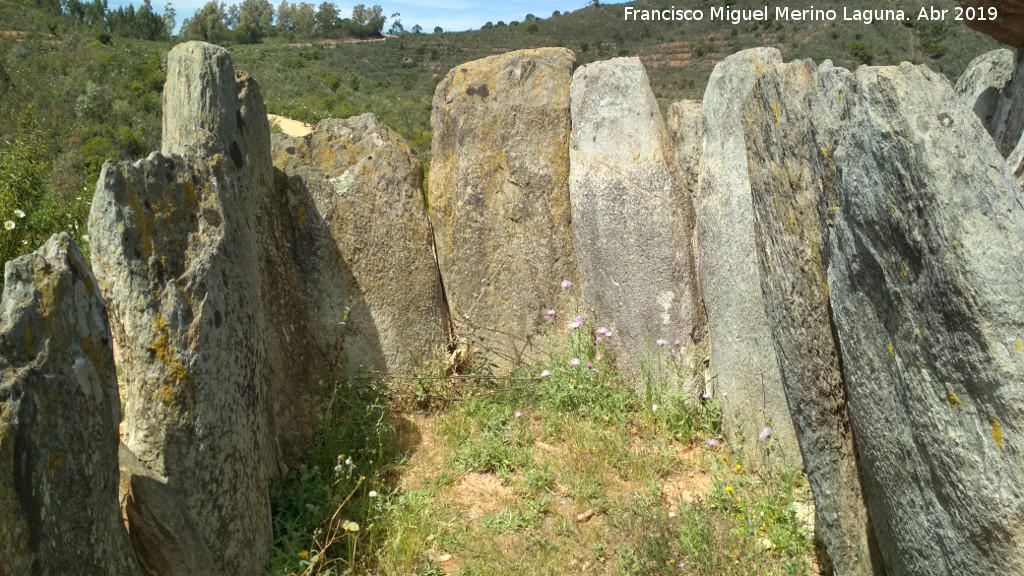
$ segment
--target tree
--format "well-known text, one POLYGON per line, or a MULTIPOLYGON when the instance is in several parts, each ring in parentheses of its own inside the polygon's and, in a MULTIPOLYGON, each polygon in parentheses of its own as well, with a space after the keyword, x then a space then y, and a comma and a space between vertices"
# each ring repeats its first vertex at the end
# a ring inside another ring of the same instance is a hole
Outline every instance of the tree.
POLYGON ((316 33, 322 37, 327 38, 334 37, 340 25, 340 21, 337 8, 333 3, 327 2, 323 2, 319 7, 314 18, 314 24, 316 33))
POLYGON ((400 13, 396 12, 391 15, 392 24, 389 30, 389 34, 394 35, 399 35, 405 32, 404 27, 398 18, 400 15, 400 13))
POLYGON ((279 32, 288 31, 293 29, 293 18, 296 8, 295 4, 291 4, 286 0, 282 0, 277 9, 277 14, 276 27, 279 32))
POLYGON ((194 13, 193 18, 188 23, 188 37, 215 43, 224 39, 228 31, 225 25, 225 15, 223 5, 212 0, 194 13))
POLYGON ((442 27, 438 26, 436 26, 433 31, 434 34, 439 35, 443 33, 443 31, 442 27))
POLYGON ((381 6, 375 5, 369 8, 362 4, 354 6, 352 13, 352 20, 361 26, 365 26, 376 20, 381 20, 381 27, 386 19, 383 15, 383 10, 381 6))
POLYGON ((308 37, 313 35, 316 27, 316 20, 315 15, 316 9, 314 5, 310 3, 303 2, 293 6, 292 21, 293 30, 299 35, 308 37))
POLYGON ((174 32, 176 24, 176 12, 171 3, 168 2, 165 6, 164 12, 162 17, 167 36, 170 37, 174 32))
POLYGON ((422 27, 418 24, 416 24, 412 27, 411 32, 414 34, 419 34, 423 31, 422 27))
POLYGON ((239 8, 239 20, 235 30, 235 37, 240 42, 249 44, 258 42, 269 33, 274 14, 273 7, 268 0, 244 0, 239 8))

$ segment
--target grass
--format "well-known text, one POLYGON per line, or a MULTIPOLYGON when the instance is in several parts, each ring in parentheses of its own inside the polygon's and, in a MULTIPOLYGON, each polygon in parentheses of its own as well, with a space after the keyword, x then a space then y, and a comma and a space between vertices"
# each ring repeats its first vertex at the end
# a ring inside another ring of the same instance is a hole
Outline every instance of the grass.
MULTIPOLYGON (((439 380, 440 362, 427 370, 430 380, 380 382, 359 386, 325 379, 320 388, 323 410, 312 447, 303 465, 274 489, 275 556, 267 574, 449 574, 470 575, 539 574, 809 574, 815 570, 811 529, 804 515, 811 509, 807 481, 799 471, 755 463, 770 450, 771 440, 745 453, 730 448, 720 432, 720 406, 717 399, 700 400, 695 391, 677 392, 679 382, 688 382, 689 368, 658 372, 672 375, 652 382, 617 368, 606 344, 594 345, 594 323, 586 321, 566 338, 549 333, 550 349, 537 364, 520 368, 508 379, 491 379, 485 358, 467 363, 460 377, 439 380), (432 402, 430 395, 444 395, 446 402, 432 402)), ((651 360, 675 367, 687 366, 684 355, 667 346, 652 350, 651 360)))

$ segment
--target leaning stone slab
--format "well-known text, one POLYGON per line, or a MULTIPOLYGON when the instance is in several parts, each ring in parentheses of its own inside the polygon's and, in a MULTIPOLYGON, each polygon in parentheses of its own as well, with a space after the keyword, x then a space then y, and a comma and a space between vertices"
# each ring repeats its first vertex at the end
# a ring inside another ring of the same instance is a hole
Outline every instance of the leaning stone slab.
MULTIPOLYGON (((812 129, 812 118, 816 113, 840 126, 843 122, 811 107, 819 99, 829 102, 841 101, 837 93, 818 94, 816 89, 820 82, 813 61, 767 66, 759 74, 744 113, 744 130, 755 219, 754 228, 760 263, 760 283, 785 391, 817 510, 817 535, 836 574, 852 575, 883 573, 865 502, 838 350, 831 323, 827 274, 827 228, 835 198, 826 198, 824 185, 836 176, 823 168, 822 157, 830 155, 828 136, 819 137, 812 129)), ((823 572, 832 571, 823 563, 823 572)))
POLYGON ((262 574, 270 554, 271 533, 268 482, 277 460, 271 433, 267 355, 265 345, 256 210, 266 186, 273 185, 269 160, 269 127, 252 82, 242 74, 237 81, 226 50, 207 44, 191 42, 176 46, 168 55, 168 78, 164 93, 164 151, 134 163, 106 163, 99 178, 89 222, 94 267, 111 315, 112 330, 121 350, 126 394, 124 442, 152 472, 161 477, 198 524, 204 544, 216 553, 217 573, 243 576, 262 574))
POLYGON ((956 84, 955 92, 982 122, 989 134, 993 133, 997 107, 999 103, 1001 94, 1012 76, 1014 67, 1014 53, 1007 49, 1000 49, 983 54, 972 60, 956 84))
POLYGON ((350 373, 370 371, 407 375, 444 349, 448 337, 443 292, 433 250, 433 239, 424 201, 422 165, 415 153, 397 134, 370 113, 344 120, 323 120, 310 135, 299 139, 276 134, 273 140, 273 159, 280 172, 278 186, 297 202, 302 212, 295 242, 305 248, 295 251, 294 260, 304 280, 307 306, 322 349, 327 350, 345 342, 334 354, 344 358, 350 373))
POLYGON ((820 77, 822 93, 835 95, 832 115, 815 115, 815 130, 828 138, 826 166, 835 177, 825 181, 825 196, 834 198, 834 229, 829 242, 828 287, 840 349, 850 411, 870 515, 888 571, 895 574, 1007 574, 1024 572, 1024 437, 1020 434, 1024 389, 1024 214, 1020 189, 995 147, 982 145, 989 138, 973 113, 958 100, 943 77, 922 67, 860 68, 856 74, 841 70, 820 77), (838 119, 846 119, 841 131, 834 128, 838 119))
POLYGON ((661 365, 652 359, 659 353, 656 341, 680 341, 679 347, 686 352, 703 343, 704 326, 692 247, 694 218, 691 198, 682 185, 671 143, 641 61, 636 58, 619 58, 583 66, 574 73, 571 91, 572 111, 572 134, 570 142, 570 195, 572 203, 572 230, 583 286, 584 300, 617 335, 610 340, 620 358, 635 369, 646 363, 652 371, 661 365))
POLYGON ((429 210, 442 280, 453 318, 462 336, 474 334, 483 337, 505 367, 531 353, 531 339, 546 310, 555 306, 561 280, 577 281, 577 268, 570 225, 569 173, 570 83, 575 60, 572 52, 561 47, 512 52, 475 61, 452 69, 435 90, 432 118, 433 138, 429 193, 429 210))
POLYGON ((697 192, 694 198, 700 286, 708 321, 710 366, 715 382, 714 391, 723 399, 726 430, 752 447, 763 428, 770 426, 784 459, 799 460, 799 450, 782 382, 758 277, 760 262, 755 240, 754 216, 748 170, 748 152, 744 139, 745 108, 760 70, 781 63, 781 56, 776 49, 760 48, 739 52, 719 64, 711 75, 702 106, 705 126, 704 149, 697 192))
POLYGON ((0 522, 0 575, 78 574, 137 575, 141 573, 118 513, 118 465, 117 460, 119 401, 107 315, 97 284, 81 253, 66 233, 55 234, 39 250, 6 263, 3 296, 0 306, 0 522))

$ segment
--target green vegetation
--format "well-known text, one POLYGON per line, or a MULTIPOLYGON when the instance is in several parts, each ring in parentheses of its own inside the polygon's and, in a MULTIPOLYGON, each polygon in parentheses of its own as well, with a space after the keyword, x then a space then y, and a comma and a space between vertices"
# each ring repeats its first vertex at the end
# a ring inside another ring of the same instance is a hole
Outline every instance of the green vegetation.
MULTIPOLYGON (((0 3, 0 155, 5 156, 2 207, 30 212, 12 190, 23 186, 29 172, 37 183, 30 195, 47 208, 33 211, 33 236, 4 239, 0 261, 33 249, 47 231, 84 229, 86 211, 102 163, 107 159, 136 159, 159 147, 161 92, 166 70, 166 54, 175 42, 191 36, 227 44, 237 68, 249 71, 260 83, 268 111, 308 122, 372 112, 401 134, 429 165, 431 135, 430 116, 433 91, 448 70, 462 63, 511 50, 560 45, 574 51, 580 64, 627 54, 641 58, 647 68, 653 90, 663 108, 682 98, 698 99, 715 64, 730 53, 762 44, 780 48, 784 58, 832 59, 837 65, 924 63, 955 80, 972 58, 997 46, 995 42, 954 22, 878 22, 868 25, 821 22, 766 22, 735 25, 709 22, 623 22, 621 5, 592 5, 546 18, 526 15, 523 24, 488 23, 477 31, 428 34, 417 24, 407 30, 393 13, 390 28, 399 36, 358 41, 354 38, 379 35, 387 19, 381 6, 356 5, 350 18, 342 19, 334 4, 282 3, 275 8, 266 0, 248 0, 232 5, 209 4, 188 18, 181 37, 164 41, 175 20, 173 8, 158 15, 146 0, 139 9, 106 10, 101 1, 17 0, 0 3)), ((638 8, 669 7, 669 0, 642 0, 632 5, 638 8)), ((752 0, 735 0, 733 8, 761 7, 752 0)), ((912 16, 924 0, 902 4, 912 16)), ((811 0, 793 0, 794 10, 812 5, 811 0)), ((692 6, 706 8, 719 3, 706 0, 692 6)), ((860 0, 846 4, 852 9, 870 3, 860 0)))
POLYGON ((664 344, 651 353, 654 369, 633 377, 617 369, 607 349, 609 338, 596 345, 594 324, 585 322, 566 338, 549 333, 547 353, 505 379, 492 378, 488 359, 472 353, 463 373, 447 377, 443 361, 427 367, 417 378, 360 385, 342 382, 320 386, 323 410, 312 447, 303 466, 278 485, 274 493, 275 557, 267 574, 577 574, 583 571, 599 574, 807 574, 814 568, 810 497, 805 478, 797 471, 766 459, 773 440, 745 448, 728 445, 720 437, 720 405, 717 399, 698 397, 699 390, 683 390, 692 373, 682 352, 664 344))

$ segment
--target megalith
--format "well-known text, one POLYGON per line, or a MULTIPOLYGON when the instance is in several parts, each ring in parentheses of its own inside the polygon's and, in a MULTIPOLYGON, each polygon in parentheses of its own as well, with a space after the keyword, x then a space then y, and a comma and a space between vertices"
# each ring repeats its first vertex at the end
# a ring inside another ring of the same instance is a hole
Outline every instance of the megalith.
POLYGON ((106 163, 99 178, 89 221, 93 265, 110 314, 112 331, 121 352, 126 392, 124 443, 151 471, 164 479, 200 531, 202 540, 215 554, 217 572, 241 576, 262 574, 270 554, 271 530, 268 480, 276 469, 268 379, 270 370, 264 339, 263 292, 256 211, 274 178, 269 161, 269 127, 255 83, 243 73, 236 76, 226 49, 198 42, 188 42, 174 47, 168 56, 168 77, 164 92, 163 151, 133 163, 106 163))
POLYGON ((569 173, 570 85, 575 59, 571 51, 563 47, 511 52, 468 63, 452 69, 434 91, 432 119, 433 136, 428 205, 443 286, 458 335, 484 341, 499 365, 506 367, 532 354, 531 340, 546 310, 557 306, 561 281, 577 282, 577 268, 570 223, 569 173))
POLYGON ((321 348, 343 359, 350 374, 369 371, 398 375, 409 374, 446 347, 448 339, 445 303, 433 250, 433 238, 424 200, 422 163, 404 140, 370 113, 344 120, 326 119, 304 138, 273 135, 273 158, 282 195, 295 200, 300 211, 294 260, 304 283, 312 328, 321 348))
MULTIPOLYGON (((826 197, 824 185, 836 176, 824 169, 821 159, 831 154, 827 134, 819 138, 812 128, 812 116, 839 128, 843 121, 813 107, 817 101, 840 102, 837 93, 817 94, 818 72, 811 60, 765 67, 759 73, 744 112, 744 128, 754 215, 754 229, 760 267, 760 284, 787 400, 815 503, 817 537, 828 556, 820 559, 825 572, 829 563, 836 574, 850 575, 883 573, 867 511, 837 345, 830 316, 827 268, 828 227, 836 198, 826 197)), ((829 74, 832 66, 825 64, 823 74, 829 74)))
POLYGON ((710 78, 703 102, 705 135, 698 187, 695 197, 698 277, 708 322, 708 342, 713 388, 724 404, 724 422, 728 433, 752 447, 765 427, 770 427, 778 450, 775 454, 797 462, 800 456, 773 344, 759 278, 760 259, 755 242, 754 215, 748 169, 748 152, 744 138, 745 109, 760 70, 781 63, 780 53, 775 48, 757 48, 736 53, 717 65, 710 78))
POLYGON ((91 573, 124 576, 141 574, 118 510, 118 429, 120 409, 110 333, 104 303, 92 272, 71 238, 64 232, 55 234, 40 249, 6 263, 0 314, 0 473, 0 574, 6 576, 91 573))
POLYGON ((822 110, 813 117, 823 154, 817 157, 830 177, 823 180, 824 197, 834 199, 828 246, 828 289, 841 356, 848 403, 870 516, 887 569, 893 574, 983 574, 1024 572, 1024 477, 1024 440, 1019 431, 1024 392, 1024 215, 1020 189, 978 119, 956 96, 945 78, 926 69, 905 64, 898 67, 861 67, 855 74, 838 68, 819 76, 822 110))
POLYGON ((572 204, 572 231, 586 306, 597 310, 601 323, 609 326, 616 335, 608 340, 626 366, 659 371, 655 378, 669 377, 659 367, 665 362, 675 362, 668 357, 669 347, 675 347, 681 360, 689 360, 694 347, 703 343, 705 328, 696 276, 692 242, 694 215, 689 191, 684 189, 667 130, 641 61, 636 58, 618 58, 582 66, 574 72, 571 90, 572 133, 570 143, 570 196, 572 204))

